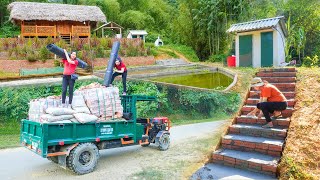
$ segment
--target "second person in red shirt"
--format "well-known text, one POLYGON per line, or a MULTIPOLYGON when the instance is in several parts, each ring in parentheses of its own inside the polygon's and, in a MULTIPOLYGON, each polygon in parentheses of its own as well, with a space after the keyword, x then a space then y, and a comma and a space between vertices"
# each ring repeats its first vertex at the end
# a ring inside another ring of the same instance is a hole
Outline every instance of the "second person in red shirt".
POLYGON ((119 75, 122 75, 123 91, 123 95, 126 95, 126 86, 127 70, 126 65, 122 62, 120 57, 117 57, 117 59, 115 63, 115 70, 112 76, 111 83, 112 85, 112 81, 113 83, 115 77, 119 75))

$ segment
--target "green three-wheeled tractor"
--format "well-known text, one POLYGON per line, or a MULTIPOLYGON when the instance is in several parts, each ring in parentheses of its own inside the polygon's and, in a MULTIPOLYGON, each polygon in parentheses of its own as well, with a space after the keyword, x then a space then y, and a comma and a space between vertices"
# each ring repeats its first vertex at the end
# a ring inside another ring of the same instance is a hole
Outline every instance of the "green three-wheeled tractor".
POLYGON ((170 143, 170 121, 167 117, 147 118, 137 118, 136 102, 141 101, 156 101, 156 98, 151 96, 129 95, 120 97, 124 112, 125 119, 117 120, 111 120, 107 122, 92 122, 83 124, 79 123, 71 123, 51 124, 35 122, 26 119, 22 120, 21 131, 21 144, 39 155, 56 163, 65 168, 69 168, 77 174, 84 174, 92 172, 96 166, 99 158, 99 150, 136 145, 147 146, 151 143, 156 144, 160 150, 168 150, 170 143))

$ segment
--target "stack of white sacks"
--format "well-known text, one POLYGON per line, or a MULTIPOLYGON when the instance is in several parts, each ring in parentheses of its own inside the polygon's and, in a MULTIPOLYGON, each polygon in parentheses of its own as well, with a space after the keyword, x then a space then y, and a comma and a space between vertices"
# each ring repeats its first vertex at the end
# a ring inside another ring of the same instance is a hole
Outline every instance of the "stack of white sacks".
MULTIPOLYGON (((29 120, 44 123, 65 123, 78 122, 82 123, 99 121, 100 122, 106 121, 115 120, 122 117, 123 113, 123 109, 119 95, 119 89, 116 87, 105 87, 98 83, 93 83, 89 85, 81 87, 77 90, 74 93, 73 99, 71 107, 65 108, 61 107, 61 96, 52 96, 44 98, 32 100, 30 101, 29 116, 29 120)), ((68 104, 68 98, 65 103, 68 104)))

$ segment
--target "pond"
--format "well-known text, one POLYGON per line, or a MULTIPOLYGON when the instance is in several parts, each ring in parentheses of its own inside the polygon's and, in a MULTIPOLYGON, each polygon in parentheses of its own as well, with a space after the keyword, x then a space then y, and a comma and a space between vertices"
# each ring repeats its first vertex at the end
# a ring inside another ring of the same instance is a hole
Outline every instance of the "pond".
POLYGON ((233 81, 233 79, 226 75, 222 73, 214 72, 215 73, 209 72, 211 73, 192 74, 184 75, 164 76, 155 78, 151 78, 150 80, 160 82, 175 84, 195 87, 209 89, 223 89, 229 86, 233 81))

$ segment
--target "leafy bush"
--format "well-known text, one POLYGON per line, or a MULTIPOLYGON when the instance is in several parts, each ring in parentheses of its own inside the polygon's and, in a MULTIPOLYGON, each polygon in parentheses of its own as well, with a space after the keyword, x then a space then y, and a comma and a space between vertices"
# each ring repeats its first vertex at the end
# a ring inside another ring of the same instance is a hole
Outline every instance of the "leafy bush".
POLYGON ((40 48, 39 55, 39 56, 41 60, 45 60, 49 58, 50 54, 50 53, 45 46, 43 46, 40 48))
POLYGON ((225 54, 219 54, 215 55, 211 55, 209 58, 209 62, 222 62, 226 61, 227 55, 225 54))
POLYGON ((7 21, 6 23, 5 21, 4 27, 3 25, 0 29, 0 38, 14 37, 19 35, 20 34, 20 30, 19 27, 13 24, 9 21, 7 21))
POLYGON ((314 55, 312 59, 311 57, 307 56, 304 58, 303 59, 303 66, 308 67, 312 67, 319 66, 320 64, 320 63, 319 59, 317 55, 314 55))
POLYGON ((28 61, 33 62, 37 61, 37 57, 35 53, 33 51, 29 51, 31 52, 28 52, 26 56, 28 61))
MULTIPOLYGON (((154 83, 145 82, 141 81, 130 81, 128 82, 127 83, 127 94, 144 95, 157 97, 157 99, 159 103, 162 107, 167 107, 168 100, 166 96, 167 95, 165 91, 164 92, 160 92, 157 87, 154 83)), ((148 117, 153 116, 157 113, 158 107, 158 103, 156 102, 139 102, 137 105, 137 112, 140 117, 148 117)), ((119 91, 122 92, 123 90, 122 81, 115 81, 117 82, 113 83, 115 86, 119 87, 119 91)))
POLYGON ((209 118, 213 116, 214 114, 219 113, 231 114, 235 112, 238 108, 238 104, 240 103, 240 97, 238 94, 234 93, 211 92, 201 92, 190 90, 178 90, 178 91, 179 105, 180 103, 182 109, 184 109, 187 113, 188 109, 192 114, 198 114, 205 117, 209 118))
POLYGON ((54 67, 61 67, 62 65, 60 60, 54 60, 54 67))

